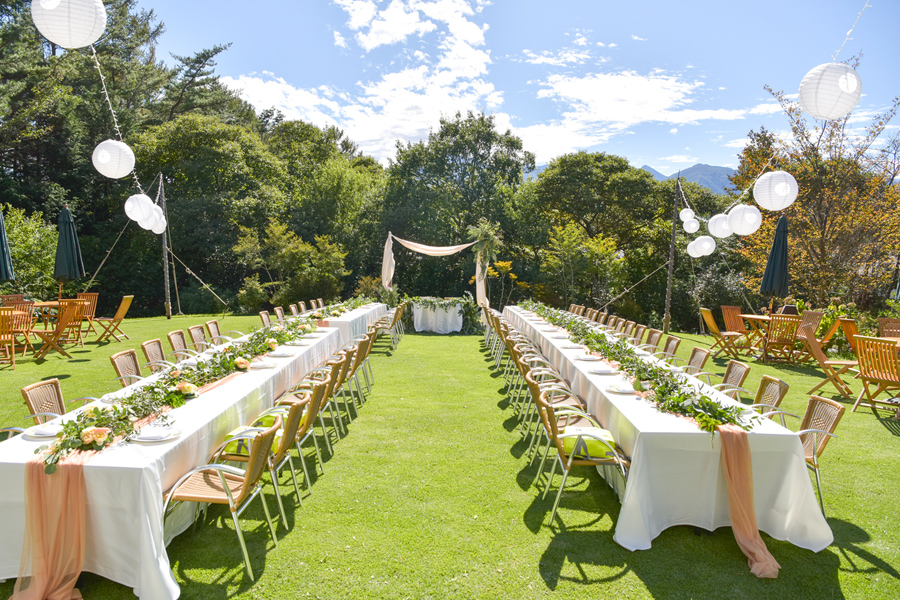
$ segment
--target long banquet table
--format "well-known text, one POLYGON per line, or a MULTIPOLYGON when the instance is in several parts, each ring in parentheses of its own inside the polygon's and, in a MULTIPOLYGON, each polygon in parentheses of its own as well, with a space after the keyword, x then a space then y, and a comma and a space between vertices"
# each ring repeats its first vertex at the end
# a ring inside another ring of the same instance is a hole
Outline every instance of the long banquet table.
POLYGON ((338 328, 340 331, 343 343, 347 343, 348 341, 366 333, 368 326, 375 322, 382 316, 387 313, 387 306, 382 303, 372 303, 350 311, 338 317, 333 317, 326 320, 327 326, 338 328))
MULTIPOLYGON (((713 438, 686 419, 658 411, 648 402, 633 394, 618 394, 606 391, 608 385, 624 381, 620 375, 592 375, 598 363, 575 359, 585 350, 565 348, 573 344, 561 336, 566 331, 558 330, 526 310, 507 306, 502 314, 510 324, 533 340, 549 360, 571 384, 572 390, 586 400, 588 409, 613 436, 632 461, 625 490, 610 468, 601 471, 619 495, 622 504, 613 539, 628 550, 650 549, 652 540, 666 528, 677 525, 693 525, 709 530, 731 525, 726 482, 720 458, 721 448, 718 434, 713 438)), ((748 434, 752 460, 754 497, 758 527, 772 537, 817 552, 832 544, 833 535, 818 505, 812 488, 799 436, 770 419, 762 419, 748 434)), ((691 378, 707 394, 727 403, 734 403, 731 399, 691 378)))
MULTIPOLYGON (((345 342, 339 328, 321 327, 300 346, 280 346, 279 350, 292 353, 289 357, 264 357, 275 367, 232 375, 229 380, 168 413, 171 423, 182 434, 170 442, 151 444, 126 443, 106 450, 85 465, 84 472, 87 491, 86 548, 83 570, 97 574, 132 588, 138 597, 153 600, 179 597, 180 589, 173 576, 165 545, 192 523, 191 505, 182 505, 167 518, 165 532, 162 527, 162 494, 190 469, 205 463, 210 453, 229 431, 247 423, 273 403, 275 398, 330 356, 345 342)), ((0 443, 0 479, 4 486, 0 501, 0 579, 18 576, 24 533, 25 465, 41 442, 19 436, 0 443)), ((87 406, 92 406, 128 393, 138 382, 87 406)))

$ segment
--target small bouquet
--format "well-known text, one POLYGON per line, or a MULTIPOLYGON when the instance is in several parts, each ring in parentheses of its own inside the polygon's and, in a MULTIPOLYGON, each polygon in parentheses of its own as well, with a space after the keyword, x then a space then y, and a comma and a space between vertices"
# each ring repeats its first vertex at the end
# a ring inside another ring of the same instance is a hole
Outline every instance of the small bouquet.
POLYGON ((181 395, 186 398, 195 398, 198 394, 198 388, 195 384, 185 381, 181 381, 176 384, 175 389, 181 395))
POLYGON ((277 340, 273 338, 267 338, 264 343, 268 346, 270 350, 275 350, 278 346, 279 345, 277 340))
POLYGON ((249 369, 250 365, 250 361, 246 358, 242 357, 237 357, 234 362, 235 368, 241 371, 245 371, 249 369))

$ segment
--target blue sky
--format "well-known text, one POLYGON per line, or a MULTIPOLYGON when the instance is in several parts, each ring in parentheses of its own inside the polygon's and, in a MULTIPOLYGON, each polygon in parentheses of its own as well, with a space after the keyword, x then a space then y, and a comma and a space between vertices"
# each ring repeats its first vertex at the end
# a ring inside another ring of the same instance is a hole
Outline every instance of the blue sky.
MULTIPOLYGON (((443 115, 469 110, 493 113, 500 129, 511 128, 542 163, 575 150, 603 151, 627 157, 634 166, 650 165, 666 175, 699 162, 733 167, 749 131, 764 127, 786 134, 788 122, 763 85, 795 95, 806 71, 833 58, 865 5, 865 0, 758 0, 754 2, 558 0, 554 2, 490 0, 267 0, 253 4, 228 0, 139 0, 142 8, 152 8, 167 28, 160 45, 160 57, 170 62, 169 54, 188 55, 216 44, 233 43, 218 61, 217 72, 259 110, 275 106, 287 116, 323 125, 338 125, 367 153, 385 162, 395 154, 395 142, 423 140, 443 115)), ((900 93, 900 1, 872 0, 837 59, 862 53, 863 97, 852 118, 862 125, 900 93)))

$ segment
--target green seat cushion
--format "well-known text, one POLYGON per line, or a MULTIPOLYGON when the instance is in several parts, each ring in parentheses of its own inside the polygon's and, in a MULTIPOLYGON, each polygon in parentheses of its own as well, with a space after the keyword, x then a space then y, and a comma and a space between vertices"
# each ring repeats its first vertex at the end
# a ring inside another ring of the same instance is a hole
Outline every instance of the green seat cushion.
MULTIPOLYGON (((582 437, 577 452, 575 450, 579 437, 568 437, 563 439, 563 446, 567 454, 574 454, 578 457, 611 458, 616 454, 596 438, 582 437)), ((611 433, 605 429, 593 427, 565 426, 564 435, 586 433, 599 437, 608 443, 611 447, 615 448, 615 441, 611 433)))
MULTIPOLYGON (((227 444, 224 451, 225 454, 244 456, 249 456, 249 451, 252 439, 239 439, 227 444)), ((228 433, 225 437, 226 441, 250 429, 255 429, 248 426, 241 426, 228 433)), ((280 428, 277 432, 272 445, 272 452, 276 454, 284 431, 280 428)), ((272 415, 272 422, 274 422, 274 417, 278 415, 272 415)), ((270 422, 266 428, 271 427, 271 422, 270 422)))

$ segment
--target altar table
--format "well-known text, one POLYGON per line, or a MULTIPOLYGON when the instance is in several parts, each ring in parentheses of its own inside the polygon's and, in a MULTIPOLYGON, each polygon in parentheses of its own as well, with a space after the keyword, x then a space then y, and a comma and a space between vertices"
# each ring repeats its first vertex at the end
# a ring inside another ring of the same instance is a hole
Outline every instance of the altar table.
POLYGON ((463 318, 461 312, 461 304, 457 303, 453 303, 447 308, 430 308, 421 306, 414 304, 413 308, 414 324, 416 332, 429 331, 443 334, 461 331, 463 323, 463 318))

